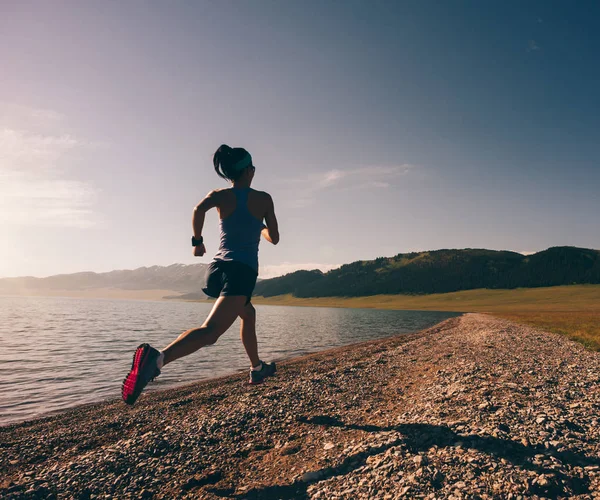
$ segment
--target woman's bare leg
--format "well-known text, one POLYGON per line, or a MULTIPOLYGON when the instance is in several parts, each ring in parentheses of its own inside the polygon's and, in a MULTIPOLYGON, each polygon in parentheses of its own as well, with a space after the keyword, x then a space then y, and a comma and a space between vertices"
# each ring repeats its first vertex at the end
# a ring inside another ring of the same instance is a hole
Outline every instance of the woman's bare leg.
POLYGON ((258 355, 258 351, 256 333, 256 312, 252 304, 248 303, 244 308, 242 313, 240 314, 241 322, 240 333, 241 339, 247 354, 251 362, 251 367, 256 367, 261 363, 258 355))
POLYGON ((163 349, 164 357, 163 366, 175 360, 188 355, 207 345, 214 344, 223 333, 232 325, 236 318, 242 314, 247 300, 247 296, 221 296, 216 301, 208 317, 201 327, 189 330, 184 332, 173 342, 163 349))

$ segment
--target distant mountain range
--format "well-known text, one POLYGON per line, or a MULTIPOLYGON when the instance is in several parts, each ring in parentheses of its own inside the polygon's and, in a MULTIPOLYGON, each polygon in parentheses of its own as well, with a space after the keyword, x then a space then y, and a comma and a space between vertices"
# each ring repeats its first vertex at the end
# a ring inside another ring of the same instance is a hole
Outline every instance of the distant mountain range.
MULTIPOLYGON (((281 277, 259 281, 254 294, 266 297, 289 294, 299 297, 362 296, 381 294, 429 294, 481 288, 494 289, 600 283, 600 251, 573 247, 554 247, 528 256, 515 252, 478 249, 444 250, 399 254, 393 257, 383 257, 369 261, 356 261, 325 273, 318 270, 294 272, 281 277)), ((202 291, 207 264, 174 265, 143 267, 133 270, 121 270, 104 273, 85 272, 59 275, 44 278, 26 277, 0 279, 0 295, 55 295, 114 298, 183 299, 193 300, 206 298, 202 291)))
POLYGON ((288 294, 298 297, 365 296, 381 294, 421 294, 442 293, 479 288, 502 289, 580 284, 600 284, 600 251, 573 247, 554 247, 528 256, 516 252, 479 249, 441 250, 401 254, 391 257, 383 257, 369 261, 358 261, 324 273, 318 270, 310 271, 298 271, 284 276, 263 281, 257 284, 254 294, 266 297, 288 294))
POLYGON ((143 298, 176 298, 197 299, 206 297, 201 290, 204 280, 207 264, 191 264, 193 265, 174 264, 166 267, 162 266, 143 267, 133 270, 120 270, 103 273, 85 272, 70 274, 57 275, 44 278, 26 277, 0 279, 0 294, 7 295, 59 295, 92 296, 143 298), (143 291, 154 291, 157 293, 139 293, 143 291))

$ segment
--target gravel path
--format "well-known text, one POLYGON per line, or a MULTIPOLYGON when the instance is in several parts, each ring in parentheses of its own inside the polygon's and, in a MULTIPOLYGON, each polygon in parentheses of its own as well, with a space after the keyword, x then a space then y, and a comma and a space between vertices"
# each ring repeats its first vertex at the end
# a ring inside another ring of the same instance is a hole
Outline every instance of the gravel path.
POLYGON ((255 499, 302 498, 328 499, 343 498, 519 498, 600 497, 600 427, 598 423, 600 356, 562 337, 484 315, 468 314, 444 322, 424 332, 341 348, 281 363, 279 376, 258 387, 244 385, 245 373, 170 390, 145 394, 132 410, 119 402, 82 407, 55 417, 0 428, 0 498, 244 498, 255 499))

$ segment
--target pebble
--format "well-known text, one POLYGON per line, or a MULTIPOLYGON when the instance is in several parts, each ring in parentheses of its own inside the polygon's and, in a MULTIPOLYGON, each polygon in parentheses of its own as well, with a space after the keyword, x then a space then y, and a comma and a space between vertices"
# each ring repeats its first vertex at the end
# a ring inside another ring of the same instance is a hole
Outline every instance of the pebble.
POLYGON ((560 336, 476 313, 447 321, 420 334, 402 336, 322 353, 280 364, 278 376, 255 388, 244 385, 244 374, 144 395, 133 409, 116 402, 84 407, 57 416, 0 429, 1 498, 43 498, 55 496, 70 498, 217 498, 269 498, 269 487, 282 488, 288 498, 303 497, 324 499, 469 498, 536 498, 600 497, 600 428, 598 424, 600 356, 560 336))

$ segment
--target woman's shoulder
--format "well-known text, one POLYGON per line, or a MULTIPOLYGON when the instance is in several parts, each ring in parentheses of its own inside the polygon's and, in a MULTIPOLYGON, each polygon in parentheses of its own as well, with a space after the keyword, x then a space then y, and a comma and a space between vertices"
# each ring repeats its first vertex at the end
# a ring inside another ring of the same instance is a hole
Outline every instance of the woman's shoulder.
POLYGON ((233 193, 233 189, 231 188, 218 188, 211 191, 211 195, 215 197, 216 198, 220 198, 222 199, 232 193, 233 193))
POLYGON ((271 197, 271 195, 265 191, 261 191, 257 190, 251 188, 250 191, 257 196, 266 199, 270 199, 271 197))

